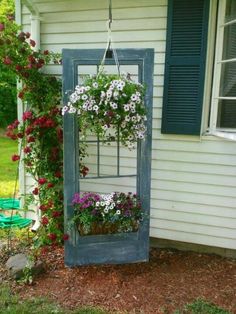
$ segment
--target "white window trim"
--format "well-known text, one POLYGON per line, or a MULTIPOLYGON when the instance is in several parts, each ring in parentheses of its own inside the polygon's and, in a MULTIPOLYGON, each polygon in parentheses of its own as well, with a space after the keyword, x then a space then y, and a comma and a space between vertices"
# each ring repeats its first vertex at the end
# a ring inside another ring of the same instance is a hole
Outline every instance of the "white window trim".
POLYGON ((225 23, 226 0, 220 0, 219 3, 217 23, 217 34, 215 48, 215 57, 213 82, 212 95, 211 105, 210 118, 210 123, 208 131, 208 135, 212 135, 223 138, 231 140, 236 140, 236 130, 223 128, 217 128, 218 103, 219 99, 235 99, 235 97, 220 97, 219 94, 220 87, 221 73, 222 63, 230 62, 235 61, 234 59, 226 60, 222 60, 223 51, 224 29, 225 26, 236 23, 235 20, 225 23))

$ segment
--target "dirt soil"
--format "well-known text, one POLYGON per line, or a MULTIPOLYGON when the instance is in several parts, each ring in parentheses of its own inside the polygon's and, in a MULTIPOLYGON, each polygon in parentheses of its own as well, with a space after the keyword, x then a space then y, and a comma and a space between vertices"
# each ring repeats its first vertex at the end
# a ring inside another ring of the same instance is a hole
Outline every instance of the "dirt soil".
POLYGON ((73 309, 82 305, 97 306, 101 307, 112 312, 127 313, 143 313, 147 314, 158 313, 172 313, 177 309, 182 308, 184 304, 191 302, 197 298, 202 298, 226 309, 232 313, 236 313, 236 261, 213 255, 158 249, 152 249, 150 253, 150 262, 144 263, 121 265, 86 266, 73 268, 64 267, 63 248, 58 248, 44 255, 47 266, 47 272, 37 278, 32 286, 18 286, 17 290, 24 299, 33 296, 45 296, 51 298, 65 308, 73 309))

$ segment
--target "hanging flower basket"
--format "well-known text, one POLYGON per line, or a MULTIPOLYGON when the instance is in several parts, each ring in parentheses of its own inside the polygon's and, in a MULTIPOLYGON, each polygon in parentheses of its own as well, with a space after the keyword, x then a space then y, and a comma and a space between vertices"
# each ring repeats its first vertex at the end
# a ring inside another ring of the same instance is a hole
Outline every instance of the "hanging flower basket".
POLYGON ((145 90, 144 86, 131 80, 129 75, 109 75, 102 72, 97 76, 92 77, 85 79, 84 84, 76 86, 75 91, 71 94, 70 99, 67 105, 63 107, 62 114, 67 112, 77 114, 79 118, 80 129, 85 137, 88 130, 97 135, 103 141, 107 141, 119 138, 122 144, 130 149, 134 148, 135 142, 139 139, 143 139, 145 135, 146 129, 145 123, 146 119, 146 112, 144 104, 144 98, 145 90))
POLYGON ((140 201, 137 198, 136 194, 128 193, 128 194, 116 192, 108 195, 102 195, 94 193, 76 193, 72 201, 74 208, 73 222, 77 228, 79 233, 81 236, 88 235, 109 234, 129 232, 134 232, 138 230, 140 222, 143 218, 143 212, 140 201))

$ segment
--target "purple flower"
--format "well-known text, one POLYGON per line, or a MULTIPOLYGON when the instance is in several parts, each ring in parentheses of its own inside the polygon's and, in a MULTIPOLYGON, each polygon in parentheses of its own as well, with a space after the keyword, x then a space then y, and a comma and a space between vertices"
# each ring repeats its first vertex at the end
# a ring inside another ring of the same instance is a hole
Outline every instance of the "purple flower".
POLYGON ((72 203, 74 205, 79 203, 80 201, 80 194, 79 193, 75 193, 73 198, 72 203))

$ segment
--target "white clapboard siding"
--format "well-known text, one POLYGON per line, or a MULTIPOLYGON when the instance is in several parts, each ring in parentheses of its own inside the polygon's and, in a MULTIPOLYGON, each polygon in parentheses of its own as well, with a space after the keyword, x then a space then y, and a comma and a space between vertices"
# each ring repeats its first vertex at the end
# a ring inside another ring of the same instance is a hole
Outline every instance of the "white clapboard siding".
MULTIPOLYGON (((163 94, 167 15, 167 0, 113 0, 113 39, 115 48, 155 48, 153 115, 152 185, 151 196, 151 236, 165 239, 196 243, 227 248, 236 249, 236 143, 207 136, 164 135, 160 133, 162 110, 163 94)), ((82 49, 105 48, 107 37, 106 31, 108 14, 106 0, 96 1, 74 0, 63 1, 59 0, 33 0, 41 15, 41 48, 59 52, 64 48, 82 49)), ((135 178, 116 179, 90 180, 82 180, 81 185, 82 190, 88 190, 106 193, 116 190, 131 191, 135 190, 135 178)), ((102 153, 101 170, 104 175, 111 174, 115 167, 114 148, 104 148, 102 153)), ((133 155, 122 151, 121 166, 124 173, 132 174, 136 169, 136 163, 133 155)), ((23 7, 22 19, 23 29, 30 30, 30 16, 27 8, 23 7)), ((60 65, 49 65, 45 70, 48 74, 60 76, 63 72, 60 65)), ((91 170, 90 175, 96 173, 94 148, 92 148, 91 155, 86 161, 91 170)))

